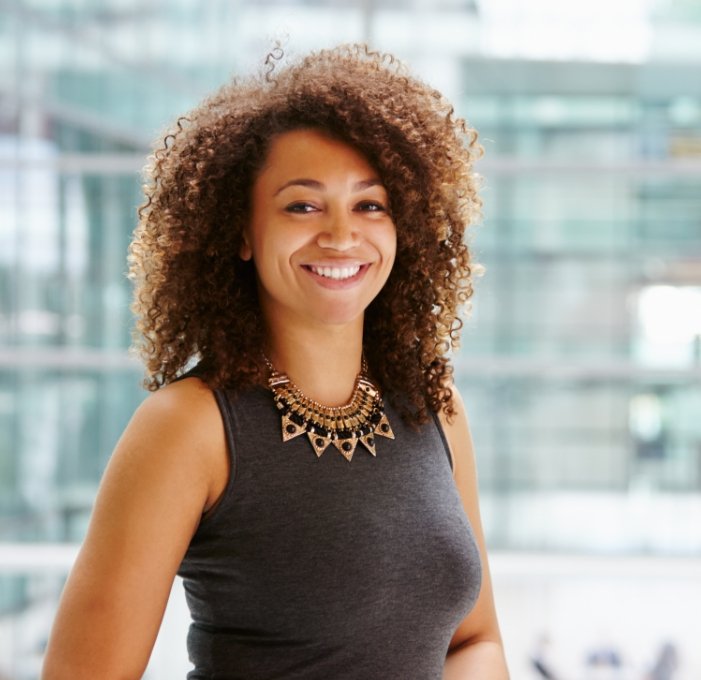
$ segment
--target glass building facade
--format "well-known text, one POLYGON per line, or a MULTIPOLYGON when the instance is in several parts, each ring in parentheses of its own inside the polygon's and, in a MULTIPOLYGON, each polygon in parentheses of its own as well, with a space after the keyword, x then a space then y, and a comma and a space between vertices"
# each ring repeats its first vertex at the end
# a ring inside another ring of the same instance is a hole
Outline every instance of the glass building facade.
MULTIPOLYGON (((0 678, 37 678, 44 643, 72 552, 84 534, 99 479, 116 441, 144 393, 141 367, 128 353, 131 325, 125 255, 141 200, 140 173, 150 144, 170 122, 231 76, 257 69, 277 39, 292 55, 340 42, 365 40, 400 57, 455 102, 457 110, 477 128, 486 154, 477 167, 483 178, 484 219, 471 236, 476 258, 485 265, 455 361, 457 380, 467 404, 476 445, 485 528, 494 556, 495 581, 504 576, 502 619, 516 629, 523 588, 511 578, 535 555, 539 569, 576 556, 640 560, 662 561, 690 587, 679 598, 701 597, 700 576, 689 576, 701 555, 701 184, 701 4, 693 0, 581 4, 504 0, 420 2, 264 1, 19 0, 0 4, 0 678)), ((587 597, 564 591, 569 562, 540 595, 576 606, 587 597)), ((528 639, 510 646, 514 678, 526 677, 528 639)), ((148 678, 172 678, 163 644, 156 649, 148 678)), ((680 667, 690 679, 701 663, 689 650, 680 667)))

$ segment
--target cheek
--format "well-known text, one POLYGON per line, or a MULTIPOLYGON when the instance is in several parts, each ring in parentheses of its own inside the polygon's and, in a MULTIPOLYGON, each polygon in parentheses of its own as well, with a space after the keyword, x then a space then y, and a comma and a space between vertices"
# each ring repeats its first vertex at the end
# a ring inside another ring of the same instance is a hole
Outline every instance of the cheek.
POLYGON ((391 263, 393 263, 397 252, 397 235, 395 227, 391 225, 383 236, 382 248, 386 259, 391 263))
POLYGON ((253 258, 259 279, 267 286, 289 286, 295 265, 294 256, 301 246, 295 237, 282 231, 269 229, 264 232, 260 230, 254 236, 253 249, 253 258))
POLYGON ((381 282, 382 288, 386 284, 391 275, 396 258, 397 250, 397 243, 396 232, 393 227, 386 230, 379 236, 375 242, 376 247, 381 256, 382 260, 381 269, 379 270, 381 277, 381 282))

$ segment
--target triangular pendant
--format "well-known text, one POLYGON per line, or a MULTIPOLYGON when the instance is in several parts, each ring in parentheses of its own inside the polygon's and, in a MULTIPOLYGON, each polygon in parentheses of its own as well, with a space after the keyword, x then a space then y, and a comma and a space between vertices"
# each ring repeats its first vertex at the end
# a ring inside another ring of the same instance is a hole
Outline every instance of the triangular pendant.
POLYGON ((375 427, 374 432, 376 434, 387 438, 394 439, 395 437, 388 420, 385 414, 383 412, 382 417, 375 427))
POLYGON ((315 433, 308 432, 308 437, 317 456, 320 457, 324 452, 327 447, 331 442, 331 439, 327 438, 315 433))
POLYGON ((370 453, 374 456, 376 456, 375 442, 374 437, 372 433, 359 437, 360 441, 370 453))
POLYGON ((306 432, 306 429, 302 426, 298 425, 291 420, 287 414, 282 416, 282 437, 284 442, 288 441, 306 432))
POLYGON ((342 455, 349 461, 351 461, 357 445, 358 440, 355 436, 350 438, 338 439, 332 440, 332 442, 342 455))
POLYGON ((265 358, 270 372, 268 384, 272 392, 276 409, 280 412, 283 443, 306 434, 318 459, 331 444, 350 462, 360 442, 372 456, 376 457, 376 435, 394 440, 395 436, 385 414, 380 390, 367 376, 367 363, 363 358, 361 367, 351 399, 343 407, 326 407, 306 397, 286 374, 277 372, 271 362, 265 358))

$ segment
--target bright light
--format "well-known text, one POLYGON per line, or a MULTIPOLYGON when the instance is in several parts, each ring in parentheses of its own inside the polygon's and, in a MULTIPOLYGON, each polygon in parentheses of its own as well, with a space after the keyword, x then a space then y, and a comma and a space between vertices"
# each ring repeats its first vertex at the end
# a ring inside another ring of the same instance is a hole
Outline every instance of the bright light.
POLYGON ((639 294, 639 317, 643 332, 650 340, 666 342, 692 342, 695 336, 701 335, 701 288, 687 286, 683 287, 665 286, 649 286, 639 294))
POLYGON ((629 421, 631 431, 640 439, 644 441, 653 441, 659 436, 662 430, 662 404, 660 399, 655 393, 642 393, 635 396, 631 399, 629 410, 629 421))
POLYGON ((654 285, 644 289, 638 294, 637 303, 638 331, 635 340, 635 351, 637 358, 641 363, 649 365, 686 367, 697 364, 700 360, 701 344, 701 287, 684 286, 654 285))
POLYGON ((485 34, 484 39, 488 52, 507 58, 610 61, 636 63, 645 62, 651 51, 653 34, 651 20, 653 0, 588 0, 584 2, 564 2, 560 0, 482 0, 479 8, 485 34))

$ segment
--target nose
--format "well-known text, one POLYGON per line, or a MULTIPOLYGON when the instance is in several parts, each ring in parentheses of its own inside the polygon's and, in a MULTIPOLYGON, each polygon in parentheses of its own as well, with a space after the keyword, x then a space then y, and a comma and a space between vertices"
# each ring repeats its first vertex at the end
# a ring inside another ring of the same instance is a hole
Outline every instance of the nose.
POLYGON ((317 242, 320 247, 326 248, 330 248, 341 251, 349 250, 358 244, 360 236, 353 219, 353 216, 344 211, 339 210, 329 214, 325 223, 317 238, 317 242))

